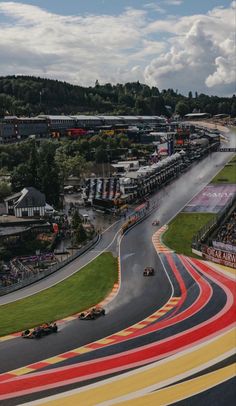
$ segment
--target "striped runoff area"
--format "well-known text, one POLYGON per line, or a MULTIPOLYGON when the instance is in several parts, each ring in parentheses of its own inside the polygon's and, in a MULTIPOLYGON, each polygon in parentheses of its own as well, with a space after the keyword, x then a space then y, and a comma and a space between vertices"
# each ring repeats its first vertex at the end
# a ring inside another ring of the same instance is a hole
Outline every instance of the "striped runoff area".
POLYGON ((158 254, 159 253, 164 253, 173 252, 172 250, 165 245, 162 241, 162 236, 168 228, 168 226, 167 225, 163 225, 152 237, 152 241, 155 248, 158 254))
POLYGON ((53 364, 57 364, 64 361, 69 358, 78 357, 78 356, 112 344, 118 343, 141 334, 139 330, 144 330, 146 327, 155 322, 161 317, 162 317, 175 307, 180 299, 181 298, 176 297, 172 297, 163 307, 146 318, 138 323, 133 325, 128 328, 109 336, 86 345, 81 347, 76 348, 68 352, 41 361, 9 372, 5 374, 0 374, 0 383, 14 377, 24 375, 44 368, 53 364))
MULTIPOLYGON (((223 360, 234 354, 235 350, 235 302, 236 296, 235 281, 226 274, 215 269, 205 262, 172 253, 165 253, 166 262, 178 282, 181 295, 171 297, 166 309, 166 315, 156 314, 125 330, 86 346, 44 361, 2 375, 2 382, 0 386, 1 400, 6 399, 78 382, 84 382, 96 378, 104 378, 113 373, 122 373, 117 377, 78 389, 76 393, 60 400, 51 400, 57 404, 79 404, 90 405, 102 403, 113 404, 119 401, 125 402, 148 395, 155 390, 163 389, 166 385, 171 385, 223 360), (81 353, 98 350, 102 347, 116 345, 123 341, 124 345, 127 341, 135 338, 149 335, 157 334, 157 340, 125 351, 95 358, 89 361, 79 362, 77 356, 74 365, 58 366, 52 370, 39 371, 44 367, 60 362, 65 359, 81 353), (166 336, 162 338, 158 336, 159 332, 166 332, 166 336), (135 368, 132 372, 123 373, 130 368, 135 368), (190 300, 195 290, 194 300, 190 300), (70 400, 70 396, 77 396, 70 400)), ((210 388, 213 384, 209 375, 208 384, 210 388)), ((194 385, 189 387, 192 395, 194 392, 194 385)), ((43 401, 46 405, 48 400, 43 401)))
MULTIPOLYGON (((117 377, 100 382, 57 396, 39 401, 38 404, 63 406, 72 405, 108 405, 118 404, 117 403, 139 399, 153 393, 153 391, 161 392, 160 390, 192 375, 225 358, 234 353, 235 343, 235 329, 232 329, 212 339, 183 351, 179 352, 163 360, 117 377)), ((197 393, 196 389, 188 380, 188 392, 187 396, 197 393)), ((209 376, 205 376, 206 387, 208 381, 208 387, 212 387, 212 382, 209 381, 209 376)), ((231 367, 230 373, 225 379, 231 377, 234 372, 231 367)), ((28 393, 28 390, 21 389, 20 394, 28 393)), ((172 385, 166 390, 173 393, 172 385)), ((16 381, 10 385, 14 391, 14 384, 18 385, 16 381)), ((0 399, 4 400, 8 397, 3 394, 0 399)), ((146 402, 142 404, 146 404, 154 405, 159 403, 150 403, 146 402)), ((45 384, 44 386, 45 390, 49 386, 45 384)), ((40 377, 37 377, 39 383, 40 385, 40 377)))

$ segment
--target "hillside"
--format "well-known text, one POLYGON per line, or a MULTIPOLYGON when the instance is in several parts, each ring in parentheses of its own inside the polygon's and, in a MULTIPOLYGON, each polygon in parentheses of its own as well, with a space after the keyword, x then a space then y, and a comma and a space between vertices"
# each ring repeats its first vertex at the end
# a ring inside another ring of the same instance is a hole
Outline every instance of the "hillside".
POLYGON ((188 97, 183 96, 172 89, 159 91, 158 87, 150 87, 144 84, 138 82, 112 85, 108 83, 104 85, 100 85, 96 80, 95 87, 82 87, 59 81, 28 76, 9 76, 5 77, 0 77, 0 116, 9 115, 36 115, 40 113, 51 114, 70 114, 85 113, 94 114, 157 115, 169 115, 175 112, 183 115, 193 111, 203 111, 212 114, 226 113, 236 117, 236 97, 228 98, 222 98, 215 96, 209 96, 195 93, 194 98, 190 90, 188 97))

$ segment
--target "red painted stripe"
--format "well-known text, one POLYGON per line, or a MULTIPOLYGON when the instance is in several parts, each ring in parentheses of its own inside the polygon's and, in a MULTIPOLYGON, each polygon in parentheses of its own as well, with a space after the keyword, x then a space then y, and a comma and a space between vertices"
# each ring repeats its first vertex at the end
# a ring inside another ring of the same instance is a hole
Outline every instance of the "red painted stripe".
POLYGON ((171 267, 174 272, 176 278, 179 284, 181 291, 181 298, 178 303, 174 311, 172 312, 171 313, 170 317, 171 317, 178 312, 178 311, 181 307, 185 301, 187 297, 187 292, 185 284, 183 279, 173 259, 173 256, 170 254, 166 254, 166 257, 171 267))
POLYGON ((9 373, 4 373, 0 375, 0 382, 1 382, 11 379, 15 377, 13 374, 9 373))
MULTIPOLYGON (((69 359, 70 358, 75 358, 73 357, 78 356, 78 353, 76 353, 72 351, 70 352, 69 352, 62 354, 57 355, 61 358, 69 359)), ((34 364, 35 365, 34 363, 32 367, 34 368, 34 364)), ((48 363, 47 364, 48 366, 48 363)))
MULTIPOLYGON (((202 293, 198 298, 195 303, 183 312, 172 318, 166 319, 160 322, 154 323, 147 328, 147 326, 140 330, 129 328, 125 330, 130 332, 130 336, 118 336, 115 334, 109 337, 115 341, 113 344, 131 339, 135 337, 145 335, 151 332, 159 330, 166 327, 170 326, 187 318, 194 314, 198 311, 207 303, 210 298, 212 294, 212 290, 210 285, 203 279, 199 275, 190 265, 186 262, 185 266, 187 267, 189 272, 196 281, 196 283, 199 279, 199 288, 202 293), (203 297, 206 297, 204 302, 203 297)), ((58 355, 62 358, 72 358, 79 355, 78 354, 71 352, 58 355)), ((90 349, 95 349, 103 347, 104 345, 93 343, 88 345, 90 349)), ((40 363, 36 363, 38 364, 33 364, 29 367, 36 370, 41 369, 40 363)), ((175 274, 180 273, 175 265, 174 270, 175 274)), ((178 279, 180 280, 182 276, 178 275, 178 279)), ((49 365, 46 362, 44 366, 49 365)), ((8 377, 12 379, 12 375, 8 377)))
MULTIPOLYGON (((225 281, 223 275, 215 275, 215 271, 210 271, 208 277, 221 285, 223 282, 227 285, 224 289, 227 295, 227 302, 223 310, 208 321, 204 322, 199 326, 196 326, 186 332, 184 332, 157 343, 140 348, 124 353, 89 362, 78 364, 71 367, 65 367, 42 373, 30 374, 24 377, 19 377, 5 383, 0 384, 0 387, 3 398, 8 397, 18 396, 21 391, 37 391, 45 385, 52 385, 65 384, 71 380, 77 381, 94 377, 94 374, 105 375, 116 370, 122 370, 138 364, 139 365, 155 360, 189 346, 193 344, 215 335, 216 331, 219 333, 233 325, 235 318, 235 312, 236 308, 233 302, 233 295, 236 296, 235 285, 232 281, 225 281)), ((203 266, 205 273, 208 269, 203 264, 199 263, 200 270, 203 266)))
POLYGON ((50 364, 49 363, 42 361, 41 362, 35 363, 31 365, 28 365, 27 368, 31 368, 36 370, 39 369, 46 367, 50 364))

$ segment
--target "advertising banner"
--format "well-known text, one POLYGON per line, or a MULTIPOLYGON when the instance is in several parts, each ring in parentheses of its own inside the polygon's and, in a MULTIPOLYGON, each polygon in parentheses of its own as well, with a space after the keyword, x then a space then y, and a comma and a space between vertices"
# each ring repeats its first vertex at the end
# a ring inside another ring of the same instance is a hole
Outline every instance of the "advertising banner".
MULTIPOLYGON (((236 193, 236 184, 226 184, 228 185, 222 184, 217 185, 213 184, 208 185, 189 202, 185 207, 183 211, 188 212, 202 212, 215 213, 219 212, 222 208, 226 206, 230 200, 236 193)), ((191 183, 191 178, 190 181, 191 183)))
POLYGON ((213 248, 215 247, 203 246, 202 249, 202 257, 213 262, 236 269, 236 253, 228 252, 218 249, 213 248))

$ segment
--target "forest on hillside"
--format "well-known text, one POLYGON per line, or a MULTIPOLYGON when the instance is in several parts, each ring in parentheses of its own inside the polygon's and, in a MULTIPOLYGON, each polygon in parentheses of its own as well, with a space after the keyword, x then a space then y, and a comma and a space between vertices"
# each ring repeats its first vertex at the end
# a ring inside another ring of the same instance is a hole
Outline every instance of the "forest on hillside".
POLYGON ((144 84, 137 82, 113 85, 109 83, 102 85, 97 81, 93 87, 85 87, 74 85, 61 81, 28 76, 9 76, 5 77, 0 77, 0 118, 6 115, 29 116, 33 116, 41 113, 46 114, 80 114, 147 115, 164 115, 169 116, 176 113, 182 116, 188 113, 195 112, 206 112, 212 115, 219 114, 226 114, 236 117, 236 96, 226 97, 211 96, 190 91, 187 97, 183 95, 179 94, 177 90, 169 89, 160 91, 157 87, 150 87, 144 84))

